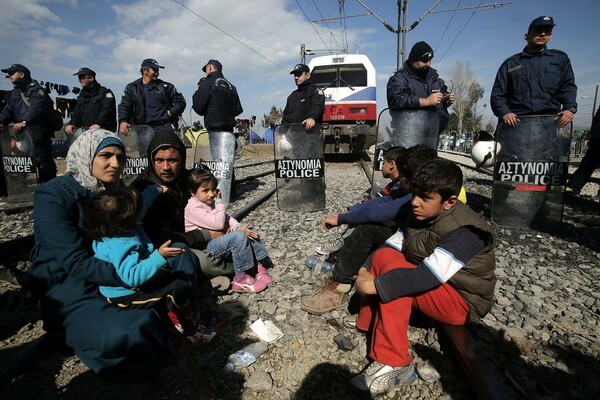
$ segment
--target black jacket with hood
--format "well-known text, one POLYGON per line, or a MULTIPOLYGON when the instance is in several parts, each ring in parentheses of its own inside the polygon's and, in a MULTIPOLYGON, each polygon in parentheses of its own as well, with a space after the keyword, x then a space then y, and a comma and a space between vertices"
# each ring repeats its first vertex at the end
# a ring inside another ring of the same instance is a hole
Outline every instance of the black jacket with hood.
POLYGON ((210 239, 210 232, 206 230, 197 230, 185 233, 184 224, 184 209, 190 196, 187 187, 187 181, 190 171, 185 168, 186 156, 186 149, 180 138, 172 132, 158 132, 151 141, 148 147, 148 154, 149 166, 130 185, 141 192, 149 185, 154 184, 164 185, 168 187, 168 191, 159 195, 149 209, 143 221, 143 229, 157 248, 169 239, 175 242, 182 242, 195 249, 204 249, 210 239), (158 149, 172 147, 178 149, 181 156, 182 171, 176 179, 169 183, 163 182, 155 173, 153 166, 153 160, 158 149))

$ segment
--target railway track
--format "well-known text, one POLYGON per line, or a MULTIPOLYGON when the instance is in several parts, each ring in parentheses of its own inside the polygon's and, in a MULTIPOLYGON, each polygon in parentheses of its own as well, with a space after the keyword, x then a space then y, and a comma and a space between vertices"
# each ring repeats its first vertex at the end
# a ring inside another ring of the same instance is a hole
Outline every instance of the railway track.
MULTIPOLYGON (((507 389, 516 385, 514 381, 504 379, 506 371, 500 374, 497 367, 490 363, 489 358, 479 344, 479 340, 468 327, 442 327, 441 331, 450 343, 468 378, 474 391, 479 398, 494 399, 510 398, 515 392, 507 389)), ((278 222, 271 225, 265 223, 265 215, 276 214, 272 211, 273 203, 269 200, 276 191, 274 184, 275 179, 270 171, 272 160, 258 163, 246 164, 236 167, 239 189, 238 195, 231 204, 232 215, 238 219, 249 217, 255 221, 259 221, 260 230, 266 229, 269 236, 277 237, 278 241, 290 234, 288 228, 278 229, 278 222), (261 211, 261 206, 267 204, 265 210, 261 211)), ((303 236, 290 242, 286 250, 293 258, 297 248, 306 248, 311 246, 303 236)), ((370 179, 372 175, 370 164, 360 162, 366 177, 370 179)), ((266 299, 258 295, 256 299, 249 299, 249 306, 258 305, 266 299)), ((304 273, 302 253, 299 253, 299 270, 300 274, 304 273)), ((344 205, 352 201, 347 199, 334 201, 337 203, 345 201, 344 205)), ((295 267, 284 273, 298 273, 295 267)), ((315 326, 319 326, 320 319, 313 318, 315 326)), ((285 258, 275 252, 275 257, 285 258)), ((488 183, 490 175, 485 175, 488 183)), ((286 301, 284 296, 278 301, 286 301)), ((335 204, 337 209, 342 204, 335 204)), ((292 313, 289 318, 295 318, 292 313)), ((286 266, 284 261, 279 262, 286 266)), ((291 220, 291 225, 296 224, 291 220)))

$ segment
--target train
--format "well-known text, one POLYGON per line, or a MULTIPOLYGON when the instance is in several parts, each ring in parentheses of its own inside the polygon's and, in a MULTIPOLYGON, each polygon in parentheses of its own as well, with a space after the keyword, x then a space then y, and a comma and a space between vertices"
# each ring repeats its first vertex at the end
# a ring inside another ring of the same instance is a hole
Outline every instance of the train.
POLYGON ((366 55, 356 54, 339 54, 311 58, 308 65, 311 71, 311 81, 325 93, 325 110, 322 127, 324 140, 324 154, 360 154, 376 142, 376 121, 377 117, 376 96, 376 72, 374 66, 366 55))

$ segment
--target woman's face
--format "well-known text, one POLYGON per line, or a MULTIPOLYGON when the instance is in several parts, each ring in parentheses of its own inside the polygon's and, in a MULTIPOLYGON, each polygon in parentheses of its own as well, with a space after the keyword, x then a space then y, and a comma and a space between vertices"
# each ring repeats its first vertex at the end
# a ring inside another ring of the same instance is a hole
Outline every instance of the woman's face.
POLYGON ((92 162, 92 175, 101 182, 106 184, 110 184, 118 182, 126 162, 126 158, 122 149, 117 146, 108 146, 97 153, 92 162))

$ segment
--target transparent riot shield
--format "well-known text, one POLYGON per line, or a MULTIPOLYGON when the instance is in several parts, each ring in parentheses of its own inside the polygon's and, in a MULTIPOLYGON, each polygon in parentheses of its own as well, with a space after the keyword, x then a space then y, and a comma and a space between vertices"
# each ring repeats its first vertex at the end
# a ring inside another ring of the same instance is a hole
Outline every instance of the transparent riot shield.
POLYGON ((278 209, 285 211, 310 211, 323 210, 325 206, 325 186, 322 128, 318 125, 307 131, 302 123, 296 124, 283 124, 276 127, 274 134, 274 147, 278 209))
POLYGON ((233 174, 233 166, 235 146, 235 135, 230 132, 221 131, 217 132, 207 132, 199 136, 196 142, 194 161, 194 168, 198 168, 201 164, 208 167, 219 182, 218 187, 221 193, 221 197, 225 205, 229 204, 231 194, 233 174))
POLYGON ((32 136, 28 128, 24 128, 17 133, 13 131, 12 127, 4 127, 0 134, 0 146, 2 150, 2 156, 4 169, 4 173, 8 198, 14 201, 32 201, 34 191, 38 183, 37 173, 34 161, 35 159, 32 136))
POLYGON ((539 115, 537 116, 519 116, 520 121, 514 128, 502 123, 498 127, 496 135, 499 148, 494 167, 494 175, 491 216, 493 221, 499 225, 535 229, 554 228, 562 222, 564 190, 568 174, 569 153, 572 125, 562 129, 557 128, 555 115, 539 115))
POLYGON ((88 130, 90 128, 84 127, 86 128, 79 128, 75 130, 76 131, 71 134, 68 134, 66 135, 68 139, 69 147, 70 147, 77 138, 81 136, 84 132, 88 130))
POLYGON ((379 115, 378 122, 377 141, 374 158, 372 186, 371 194, 373 195, 383 188, 390 180, 383 177, 381 173, 383 162, 383 152, 391 147, 400 146, 407 148, 421 144, 437 149, 439 119, 436 112, 432 110, 405 110, 401 111, 391 110, 389 108, 383 110, 379 115))
POLYGON ((154 132, 151 126, 143 125, 131 125, 129 135, 118 134, 125 146, 127 159, 122 178, 124 183, 128 185, 148 166, 147 151, 150 142, 154 136, 154 132))

